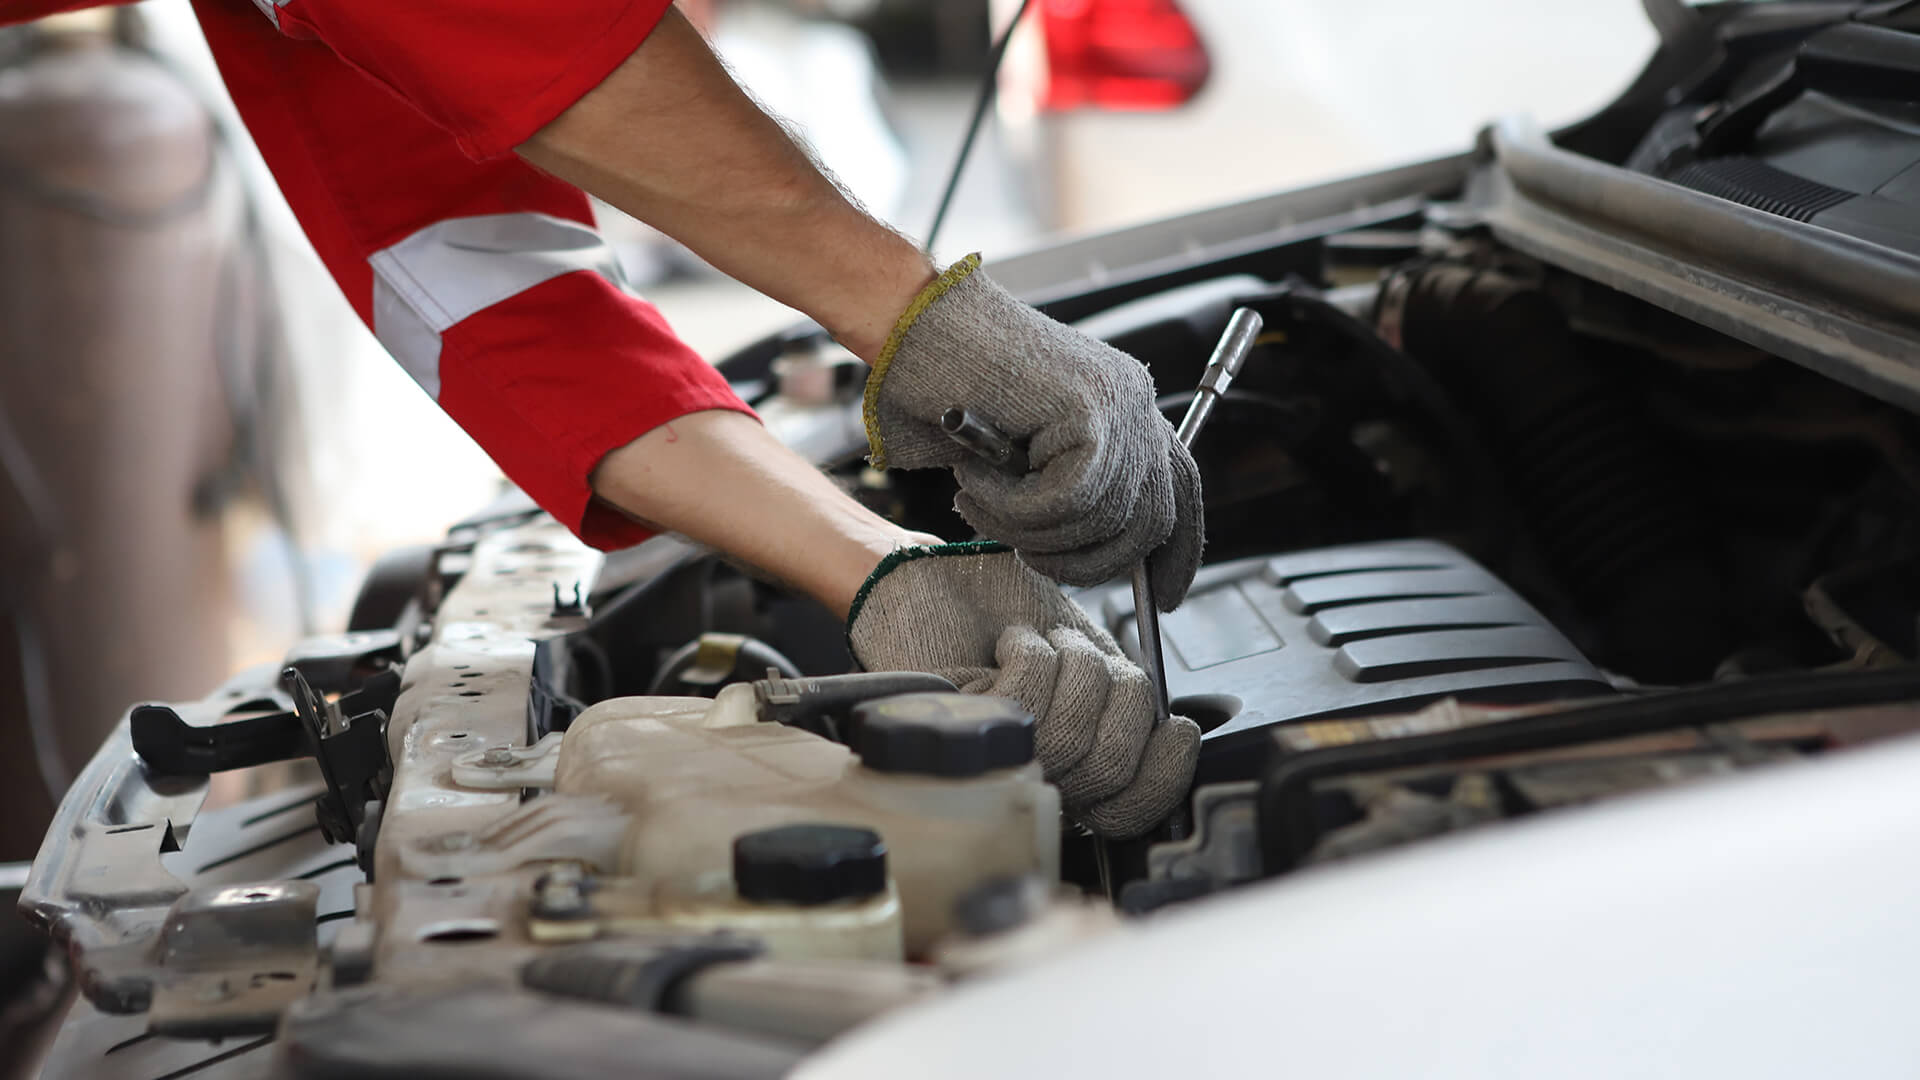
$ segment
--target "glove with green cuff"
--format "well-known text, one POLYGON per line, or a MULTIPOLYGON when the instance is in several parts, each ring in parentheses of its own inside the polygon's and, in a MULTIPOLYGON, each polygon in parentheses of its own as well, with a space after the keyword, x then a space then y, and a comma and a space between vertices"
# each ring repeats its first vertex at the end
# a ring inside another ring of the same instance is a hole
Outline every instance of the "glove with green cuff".
POLYGON ((1125 838, 1145 831, 1167 815, 1187 792, 1200 745, 1200 729, 1186 717, 1155 723, 1152 688, 1143 672, 1124 656, 1114 640, 1053 584, 1026 566, 1002 544, 974 543, 900 549, 881 562, 855 599, 847 626, 852 653, 868 671, 925 671, 945 676, 963 691, 1012 697, 1036 717, 1035 753, 1048 779, 1058 787, 1069 815, 1102 835, 1125 838))
POLYGON ((1123 575, 1147 557, 1159 606, 1170 611, 1183 599, 1199 564, 1203 526, 1198 468, 1156 406, 1152 379, 1139 361, 1022 303, 978 271, 978 255, 955 264, 919 295, 897 322, 868 379, 864 413, 872 463, 878 468, 952 467, 961 486, 956 508, 981 535, 1011 544, 1027 564, 1060 582, 1089 586, 1123 575), (965 407, 1015 440, 1027 440, 1031 473, 1010 477, 957 445, 940 428, 942 414, 956 405, 965 407))

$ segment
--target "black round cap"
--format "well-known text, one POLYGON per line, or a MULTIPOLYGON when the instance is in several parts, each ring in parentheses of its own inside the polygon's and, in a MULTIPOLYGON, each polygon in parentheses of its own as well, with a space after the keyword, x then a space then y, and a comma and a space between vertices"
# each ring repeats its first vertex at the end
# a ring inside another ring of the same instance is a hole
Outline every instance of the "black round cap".
POLYGON ((947 777, 968 777, 994 770, 1018 767, 1033 761, 1033 717, 1017 703, 1006 698, 957 693, 912 693, 892 696, 864 703, 855 708, 854 748, 865 766, 884 773, 905 773, 947 777))
POLYGON ((860 899, 884 892, 887 886, 886 849, 881 837, 872 830, 855 826, 810 823, 775 827, 739 835, 733 842, 733 871, 737 892, 742 899, 757 902, 817 905, 860 899))

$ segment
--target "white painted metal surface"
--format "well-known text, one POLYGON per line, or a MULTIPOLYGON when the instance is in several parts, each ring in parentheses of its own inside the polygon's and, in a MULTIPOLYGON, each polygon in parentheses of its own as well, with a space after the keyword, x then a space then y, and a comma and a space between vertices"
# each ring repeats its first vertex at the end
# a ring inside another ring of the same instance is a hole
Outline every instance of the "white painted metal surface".
POLYGON ((1335 1078, 1910 1077, 1920 1071, 1920 1026, 1911 1019, 1920 984, 1920 865, 1920 739, 1911 738, 1823 760, 1485 830, 1411 851, 1284 880, 1166 917, 1142 931, 892 1017, 830 1048, 801 1071, 806 1080, 882 1078, 1284 1076, 1335 1078))

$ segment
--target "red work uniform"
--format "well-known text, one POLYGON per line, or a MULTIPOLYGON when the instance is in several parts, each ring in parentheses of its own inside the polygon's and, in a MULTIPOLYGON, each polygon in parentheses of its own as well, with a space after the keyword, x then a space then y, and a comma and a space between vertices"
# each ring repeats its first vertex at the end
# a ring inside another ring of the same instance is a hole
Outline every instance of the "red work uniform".
MULTIPOLYGON (((600 82, 646 39, 671 0, 423 0, 194 0, 193 6, 233 99, 304 230, 351 304, 397 361, 524 491, 590 544, 611 550, 643 540, 649 532, 591 497, 587 477, 604 455, 678 415, 715 408, 747 411, 722 378, 673 333, 655 307, 624 291, 613 252, 594 229, 586 195, 524 163, 511 151, 600 82)), ((18 22, 100 1, 0 0, 0 22, 18 22)))

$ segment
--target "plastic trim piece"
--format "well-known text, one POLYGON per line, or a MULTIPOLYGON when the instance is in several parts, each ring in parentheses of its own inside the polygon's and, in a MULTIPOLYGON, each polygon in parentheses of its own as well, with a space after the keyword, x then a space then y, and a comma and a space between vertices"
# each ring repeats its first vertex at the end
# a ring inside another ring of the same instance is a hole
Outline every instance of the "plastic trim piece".
POLYGON ((1281 758, 1262 780, 1259 798, 1262 871, 1270 876, 1296 868, 1320 834, 1313 821, 1312 784, 1331 777, 1542 750, 1730 721, 1811 710, 1830 710, 1912 701, 1920 691, 1920 669, 1906 668, 1786 675, 1740 682, 1708 684, 1657 696, 1603 701, 1564 711, 1527 715, 1468 728, 1415 734, 1400 738, 1333 746, 1281 758))
POLYGON ((1476 176, 1475 210, 1502 241, 1534 257, 1632 295, 1906 408, 1920 409, 1920 258, 1813 225, 1777 217, 1559 149, 1530 121, 1509 118, 1493 126, 1490 138, 1498 163, 1476 176))
MULTIPOLYGON (((1441 542, 1417 539, 1346 545, 1238 560, 1202 568, 1182 609, 1163 617, 1169 690, 1176 700, 1204 694, 1231 707, 1204 735, 1200 772, 1203 782, 1252 778, 1268 749, 1264 733, 1274 725, 1318 718, 1399 712, 1446 696, 1481 702, 1518 703, 1610 694, 1606 677, 1541 615, 1498 578, 1457 549, 1441 542)), ((1133 597, 1125 586, 1107 586, 1075 598, 1126 648, 1132 644, 1133 597)))

